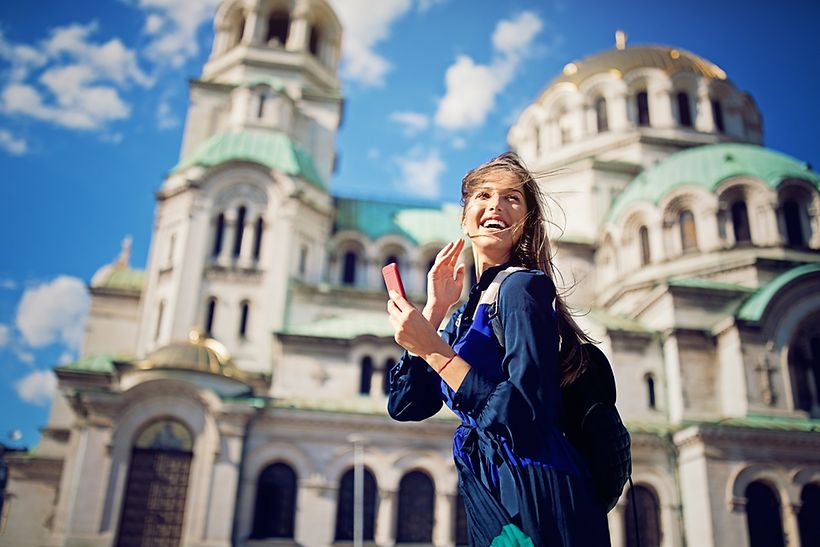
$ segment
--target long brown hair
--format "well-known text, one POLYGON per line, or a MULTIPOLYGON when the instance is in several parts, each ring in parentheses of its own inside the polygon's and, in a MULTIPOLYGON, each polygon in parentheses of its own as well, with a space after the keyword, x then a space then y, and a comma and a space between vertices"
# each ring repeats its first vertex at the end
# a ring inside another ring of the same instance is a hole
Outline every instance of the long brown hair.
MULTIPOLYGON (((502 171, 512 174, 517 182, 516 187, 523 192, 527 208, 527 212, 520 238, 511 253, 511 261, 526 268, 542 270, 555 284, 557 270, 552 262, 553 254, 547 232, 547 218, 545 212, 545 198, 535 178, 515 152, 506 152, 468 172, 462 180, 461 193, 461 206, 465 208, 476 187, 482 185, 489 174, 502 171)), ((560 338, 561 383, 562 387, 571 383, 583 373, 586 367, 586 361, 582 345, 593 341, 577 324, 571 312, 565 303, 562 294, 556 291, 555 304, 558 330, 560 338)))

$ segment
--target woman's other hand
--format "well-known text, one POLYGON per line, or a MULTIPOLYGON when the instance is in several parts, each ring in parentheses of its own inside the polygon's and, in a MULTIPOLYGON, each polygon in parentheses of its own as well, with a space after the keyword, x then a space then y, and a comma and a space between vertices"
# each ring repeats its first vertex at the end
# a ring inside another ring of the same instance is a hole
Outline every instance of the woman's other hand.
POLYGON ((427 302, 423 314, 434 326, 440 325, 450 307, 458 301, 462 294, 465 270, 464 264, 459 264, 458 259, 464 247, 464 240, 460 239, 455 242, 448 243, 436 256, 434 263, 427 275, 427 302))

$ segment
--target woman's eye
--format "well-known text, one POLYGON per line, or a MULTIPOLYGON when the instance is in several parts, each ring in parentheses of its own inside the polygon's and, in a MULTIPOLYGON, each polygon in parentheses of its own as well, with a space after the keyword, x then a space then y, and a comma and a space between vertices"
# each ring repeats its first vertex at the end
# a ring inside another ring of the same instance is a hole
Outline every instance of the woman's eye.
POLYGON ((477 192, 475 196, 478 199, 485 199, 490 196, 489 195, 487 192, 481 191, 482 192, 477 192))
POLYGON ((519 196, 515 194, 509 194, 507 197, 508 200, 512 202, 518 202, 519 200, 519 196))

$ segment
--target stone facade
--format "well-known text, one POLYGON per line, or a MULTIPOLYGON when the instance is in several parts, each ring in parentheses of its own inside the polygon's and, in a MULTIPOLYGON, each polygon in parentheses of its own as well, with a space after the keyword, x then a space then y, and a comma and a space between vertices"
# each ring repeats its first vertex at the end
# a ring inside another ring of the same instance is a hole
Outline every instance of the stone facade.
MULTIPOLYGON (((398 261, 410 296, 421 302, 429 263, 443 244, 459 235, 457 206, 426 207, 332 197, 329 191, 342 101, 337 73, 342 27, 326 0, 283 2, 225 0, 216 13, 214 48, 200 78, 190 83, 190 102, 180 159, 159 190, 146 271, 130 270, 127 251, 90 280, 92 303, 80 362, 56 368, 60 386, 36 454, 5 454, 10 471, 0 532, 2 546, 109 546, 124 542, 132 518, 147 518, 135 533, 162 537, 163 546, 324 545, 351 543, 351 469, 366 469, 363 535, 369 545, 409 543, 443 546, 459 544, 459 499, 450 449, 455 420, 446 410, 424 423, 398 424, 386 417, 384 373, 400 356, 385 317, 380 266, 398 261)), ((820 176, 796 159, 762 148, 762 119, 750 95, 737 89, 718 66, 673 47, 620 47, 568 64, 511 127, 508 142, 542 178, 555 222, 564 226, 557 261, 582 324, 610 357, 618 380, 620 409, 633 435, 634 486, 644 546, 747 546, 756 521, 779 534, 786 546, 806 545, 820 516, 814 494, 820 485, 820 265, 820 176)), ((634 545, 630 496, 625 495, 609 516, 614 547, 634 545)))

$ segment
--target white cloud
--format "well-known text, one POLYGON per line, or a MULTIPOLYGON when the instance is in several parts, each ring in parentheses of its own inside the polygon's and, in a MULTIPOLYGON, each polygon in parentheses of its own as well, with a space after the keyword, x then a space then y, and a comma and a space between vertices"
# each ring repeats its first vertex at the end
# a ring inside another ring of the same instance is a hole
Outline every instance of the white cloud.
POLYGON ((188 59, 197 55, 199 50, 197 32, 201 25, 211 21, 217 7, 223 0, 137 0, 138 7, 148 14, 142 31, 151 38, 145 50, 147 57, 160 64, 168 64, 173 67, 179 67, 188 59))
POLYGON ((60 276, 50 282, 27 289, 22 298, 17 310, 16 325, 28 344, 34 347, 40 347, 55 342, 62 342, 71 349, 77 349, 82 341, 84 322, 89 303, 89 298, 84 284, 79 278, 60 276))
POLYGON ((97 29, 95 22, 87 25, 75 24, 53 30, 51 36, 45 43, 45 48, 55 60, 65 55, 73 63, 81 65, 91 73, 91 79, 98 78, 104 78, 112 80, 118 84, 122 85, 130 82, 134 82, 144 87, 152 85, 152 79, 139 68, 136 53, 125 47, 119 39, 112 39, 103 44, 95 44, 90 41, 90 37, 97 29))
POLYGON ((7 278, 5 279, 0 279, 0 288, 9 290, 13 290, 17 288, 17 284, 13 279, 9 279, 7 278))
POLYGON ((476 63, 470 56, 459 55, 454 64, 449 67, 445 74, 446 92, 439 102, 435 117, 435 124, 450 131, 481 126, 494 106, 497 95, 510 84, 523 58, 530 53, 533 41, 543 27, 542 22, 534 12, 523 12, 515 18, 501 21, 497 24, 492 37, 494 52, 493 61, 489 64, 476 63))
POLYGON ((14 353, 18 360, 25 363, 30 365, 35 362, 35 356, 31 352, 25 351, 18 349, 14 349, 14 353))
POLYGON ((436 5, 440 5, 445 3, 449 0, 419 0, 418 10, 423 13, 427 11, 436 5))
POLYGON ((392 112, 389 117, 390 121, 396 122, 403 126, 405 135, 411 136, 425 129, 429 126, 429 117, 423 114, 408 111, 408 112, 392 112))
POLYGON ((452 148, 456 149, 457 150, 461 150, 466 148, 467 143, 465 139, 458 137, 452 140, 451 144, 452 148))
POLYGON ((495 49, 500 52, 509 55, 516 55, 524 53, 535 37, 543 27, 543 23, 535 13, 527 11, 519 14, 518 17, 510 20, 503 20, 498 23, 492 37, 492 42, 495 49))
POLYGON ((391 66, 388 60, 375 52, 374 48, 389 36, 390 25, 407 13, 411 6, 411 0, 380 0, 376 2, 369 0, 331 0, 344 28, 343 41, 343 56, 342 75, 346 78, 370 86, 380 86, 384 84, 384 78, 391 66))
POLYGON ((10 330, 9 326, 4 324, 0 324, 0 348, 4 347, 9 344, 10 338, 10 330))
POLYGON ((74 354, 70 353, 72 352, 64 351, 60 356, 58 360, 58 364, 61 365, 66 365, 72 363, 75 359, 74 354))
POLYGON ((402 175, 398 184, 403 190, 411 192, 419 196, 430 198, 437 198, 440 194, 440 177, 447 167, 441 159, 437 150, 431 150, 426 153, 419 148, 414 148, 406 156, 395 158, 402 175))
POLYGON ((166 129, 170 129, 180 126, 180 119, 173 113, 175 112, 168 99, 168 96, 164 96, 158 105, 156 115, 156 119, 157 127, 162 130, 166 129))
POLYGON ((93 35, 97 30, 96 22, 85 25, 75 24, 53 29, 47 38, 35 49, 29 46, 10 45, 0 37, 0 55, 12 64, 12 78, 0 94, 0 108, 6 113, 26 116, 72 129, 94 130, 103 128, 110 122, 130 116, 130 108, 120 95, 120 90, 134 84, 144 87, 153 86, 153 80, 140 68, 135 51, 125 47, 118 38, 102 43, 93 42, 93 35), (44 69, 35 81, 31 73, 33 68, 44 69))
POLYGON ((40 406, 48 404, 51 400, 57 388, 57 379, 52 371, 45 370, 41 371, 34 371, 13 384, 18 395, 23 401, 40 406))
POLYGON ((6 130, 0 129, 0 148, 12 155, 20 156, 23 155, 27 152, 28 148, 27 142, 23 139, 16 137, 6 130))

